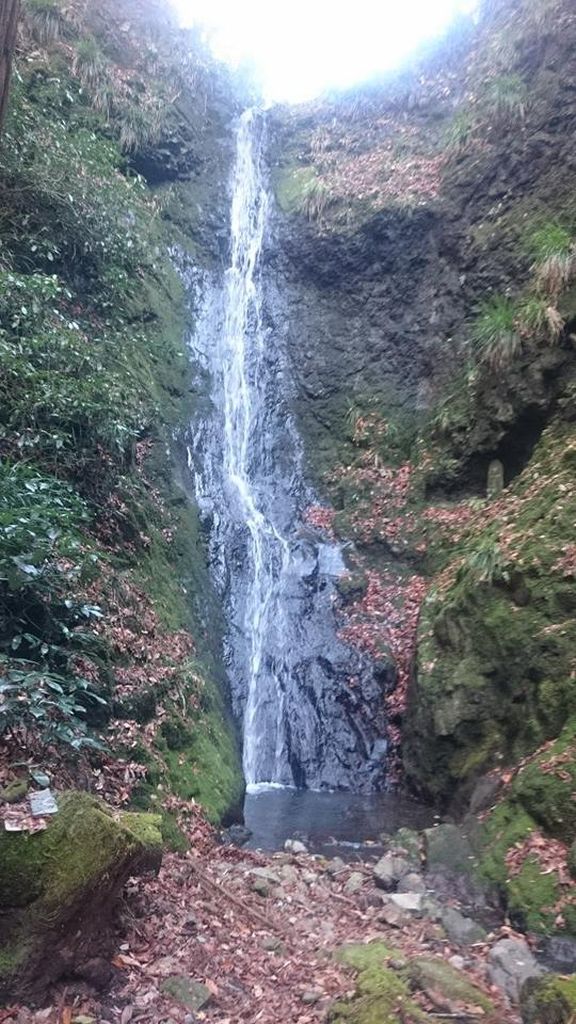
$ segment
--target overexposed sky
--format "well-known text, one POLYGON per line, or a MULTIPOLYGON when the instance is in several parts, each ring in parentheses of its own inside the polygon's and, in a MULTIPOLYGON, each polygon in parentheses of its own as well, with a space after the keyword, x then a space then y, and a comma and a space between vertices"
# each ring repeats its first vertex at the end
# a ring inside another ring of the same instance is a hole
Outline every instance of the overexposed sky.
POLYGON ((347 87, 398 65, 407 54, 425 40, 441 32, 458 12, 471 12, 477 5, 476 0, 281 0, 171 0, 180 11, 184 24, 202 23, 210 34, 213 49, 217 56, 234 64, 247 62, 254 65, 268 101, 296 102, 310 99, 327 89, 347 87))

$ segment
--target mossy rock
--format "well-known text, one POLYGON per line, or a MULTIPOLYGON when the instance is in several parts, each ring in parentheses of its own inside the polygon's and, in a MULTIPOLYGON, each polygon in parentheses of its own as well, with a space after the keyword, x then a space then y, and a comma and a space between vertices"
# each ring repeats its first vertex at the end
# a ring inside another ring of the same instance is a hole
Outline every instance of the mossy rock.
POLYGON ((568 1024, 576 1017, 576 977, 566 977, 555 975, 550 975, 540 979, 532 979, 525 984, 521 993, 521 1011, 524 1024, 568 1024))
POLYGON ((352 945, 343 947, 336 954, 337 959, 342 963, 353 968, 358 972, 356 993, 350 1001, 338 1001, 332 1008, 329 1017, 331 1024, 397 1024, 401 1013, 416 1024, 427 1024, 432 1019, 420 1009, 411 997, 408 981, 387 966, 387 961, 393 956, 393 952, 382 943, 375 942, 367 945, 352 945))
POLYGON ((413 988, 424 991, 430 990, 443 995, 448 1001, 481 1007, 486 1014, 494 1011, 494 1005, 488 996, 468 979, 464 974, 445 961, 429 958, 419 958, 411 961, 406 969, 406 974, 413 988))
POLYGON ((0 832, 0 907, 2 914, 2 929, 0 935, 0 999, 26 999, 40 997, 46 986, 64 974, 70 975, 89 958, 107 953, 110 947, 110 927, 121 890, 128 877, 159 868, 162 854, 162 837, 159 830, 160 820, 156 815, 125 812, 117 815, 100 800, 85 793, 69 792, 58 796, 59 809, 46 830, 35 834, 0 832))

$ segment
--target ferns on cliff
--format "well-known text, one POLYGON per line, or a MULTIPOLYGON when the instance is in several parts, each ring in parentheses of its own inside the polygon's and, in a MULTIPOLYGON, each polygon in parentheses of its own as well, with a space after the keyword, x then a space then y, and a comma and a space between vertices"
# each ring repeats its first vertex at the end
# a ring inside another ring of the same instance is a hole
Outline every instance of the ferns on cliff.
POLYGON ((483 106, 486 114, 490 119, 507 124, 524 119, 529 103, 529 92, 526 84, 519 74, 503 74, 496 77, 489 82, 483 97, 483 106))

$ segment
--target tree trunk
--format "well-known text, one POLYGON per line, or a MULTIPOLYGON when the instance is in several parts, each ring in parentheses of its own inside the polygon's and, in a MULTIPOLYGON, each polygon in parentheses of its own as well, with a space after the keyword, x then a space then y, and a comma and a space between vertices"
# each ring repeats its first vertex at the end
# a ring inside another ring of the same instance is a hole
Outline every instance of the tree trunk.
POLYGON ((0 132, 4 123, 7 107, 13 56, 16 42, 18 21, 20 6, 20 0, 0 0, 0 132))

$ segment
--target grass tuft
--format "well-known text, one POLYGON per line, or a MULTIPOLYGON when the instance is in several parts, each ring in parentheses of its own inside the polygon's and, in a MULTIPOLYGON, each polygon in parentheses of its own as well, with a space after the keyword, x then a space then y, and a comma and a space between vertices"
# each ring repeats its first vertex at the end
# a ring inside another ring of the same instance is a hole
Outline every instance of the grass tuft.
POLYGON ((472 331, 472 339, 478 358, 489 365, 495 371, 510 365, 522 347, 522 339, 517 327, 515 306, 510 300, 501 296, 496 296, 482 303, 472 331))

